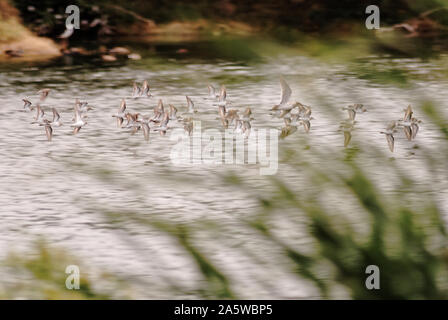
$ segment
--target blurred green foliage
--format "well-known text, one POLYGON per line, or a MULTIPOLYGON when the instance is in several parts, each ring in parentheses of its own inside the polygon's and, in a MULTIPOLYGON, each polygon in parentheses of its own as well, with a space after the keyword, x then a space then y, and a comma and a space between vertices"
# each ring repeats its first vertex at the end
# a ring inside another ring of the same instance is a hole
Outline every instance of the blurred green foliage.
POLYGON ((428 202, 422 211, 404 207, 390 208, 383 203, 386 196, 381 194, 373 185, 360 168, 353 163, 351 177, 341 177, 342 181, 370 215, 370 220, 364 222, 369 226, 367 236, 359 240, 360 234, 352 228, 340 228, 341 222, 336 220, 313 199, 298 199, 295 193, 279 181, 275 181, 281 191, 276 199, 262 199, 269 212, 275 209, 277 203, 289 203, 306 214, 309 220, 309 233, 315 240, 318 248, 313 255, 306 255, 286 244, 275 235, 275 229, 271 228, 262 220, 254 221, 253 226, 274 243, 280 246, 296 266, 297 275, 315 283, 324 298, 328 298, 329 287, 337 283, 346 288, 353 299, 448 299, 447 281, 448 277, 448 263, 447 236, 441 213, 434 202, 428 202), (364 280, 367 276, 364 271, 369 264, 379 266, 381 277, 381 290, 369 290, 365 287, 364 280), (334 272, 330 279, 321 278, 316 270, 327 262, 331 264, 334 272))
POLYGON ((89 274, 83 263, 79 259, 67 254, 61 248, 57 248, 48 245, 46 241, 38 239, 31 253, 25 255, 12 252, 7 259, 0 265, 3 280, 9 276, 15 281, 0 281, 0 299, 15 299, 19 298, 36 299, 109 299, 113 297, 126 297, 125 290, 126 286, 117 279, 107 274, 103 274, 101 279, 97 282, 103 283, 107 281, 109 285, 119 286, 121 290, 113 292, 95 287, 89 279, 89 274), (80 269, 80 290, 70 290, 66 288, 66 280, 69 275, 65 273, 66 269, 70 265, 77 265, 80 269))

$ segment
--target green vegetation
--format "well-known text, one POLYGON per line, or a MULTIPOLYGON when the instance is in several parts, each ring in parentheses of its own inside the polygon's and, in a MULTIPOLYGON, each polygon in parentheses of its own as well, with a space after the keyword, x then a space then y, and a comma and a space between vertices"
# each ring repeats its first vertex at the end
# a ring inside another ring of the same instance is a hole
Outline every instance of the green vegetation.
POLYGON ((9 274, 15 281, 4 281, 0 282, 0 299, 15 299, 19 298, 36 299, 109 299, 114 297, 129 298, 125 296, 124 291, 127 286, 116 278, 106 274, 102 274, 100 280, 96 281, 96 286, 92 286, 87 270, 79 260, 66 254, 61 248, 49 247, 44 240, 38 240, 33 251, 28 255, 24 256, 13 253, 0 265, 0 270, 2 270, 2 278, 6 279, 9 274), (66 278, 69 276, 65 272, 68 265, 78 265, 82 273, 79 290, 68 290, 66 287, 66 278), (97 288, 107 282, 108 287, 120 288, 119 290, 103 289, 97 288))

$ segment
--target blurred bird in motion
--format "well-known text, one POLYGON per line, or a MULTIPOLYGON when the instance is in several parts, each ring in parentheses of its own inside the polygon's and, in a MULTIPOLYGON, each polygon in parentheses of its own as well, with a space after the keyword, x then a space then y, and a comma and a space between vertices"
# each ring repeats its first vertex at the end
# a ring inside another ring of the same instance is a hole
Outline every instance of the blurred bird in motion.
POLYGON ((125 99, 122 99, 120 105, 120 106, 116 114, 115 114, 111 116, 117 118, 117 127, 121 127, 125 118, 126 118, 125 112, 126 108, 126 103, 125 99))
POLYGON ((292 124, 291 118, 287 117, 284 117, 284 125, 281 129, 280 135, 278 136, 283 139, 297 131, 297 126, 293 125, 292 124))
POLYGON ((292 91, 290 87, 287 83, 283 77, 280 78, 281 92, 281 99, 279 104, 275 105, 274 106, 271 110, 272 111, 277 111, 273 114, 279 115, 279 117, 283 117, 293 109, 294 107, 293 105, 289 104, 290 96, 291 98, 292 91))
POLYGON ((27 99, 26 98, 21 100, 25 103, 24 104, 23 108, 29 110, 27 111, 31 111, 35 108, 32 107, 32 103, 27 99))
POLYGON ((397 127, 397 122, 395 121, 391 121, 387 124, 385 132, 384 130, 379 133, 387 135, 386 136, 386 138, 390 151, 393 152, 394 150, 394 138, 393 134, 395 133, 396 125, 397 127))
POLYGON ((190 97, 186 96, 187 104, 187 113, 195 113, 198 111, 194 108, 194 104, 190 97))
POLYGON ((362 111, 360 112, 365 112, 367 111, 362 104, 353 104, 355 105, 350 105, 346 107, 342 108, 342 109, 347 111, 348 112, 349 120, 353 122, 355 121, 356 116, 357 112, 362 111))
POLYGON ((74 110, 75 118, 73 124, 70 126, 74 128, 73 134, 77 134, 81 129, 81 128, 87 124, 87 122, 83 120, 82 116, 77 103, 76 102, 74 106, 74 110))
POLYGON ((48 96, 51 91, 51 89, 45 88, 43 89, 42 89, 37 92, 40 96, 40 100, 41 102, 45 100, 48 96))
MULTIPOLYGON (((151 131, 159 132, 162 137, 171 129, 179 126, 183 127, 184 131, 189 135, 193 133, 194 122, 191 116, 199 112, 189 95, 184 95, 187 102, 186 111, 190 116, 178 116, 178 109, 172 104, 168 104, 169 110, 165 111, 163 100, 159 99, 150 116, 145 116, 138 112, 128 112, 125 98, 121 99, 120 105, 116 113, 111 116, 116 118, 118 128, 129 129, 132 136, 142 130, 144 139, 148 142, 151 131)), ((279 137, 283 139, 293 134, 302 126, 305 133, 309 133, 311 129, 312 113, 311 107, 296 101, 291 103, 292 90, 285 79, 281 76, 280 80, 281 92, 281 101, 270 110, 283 119, 283 125, 280 129, 279 137)), ((209 84, 207 97, 203 100, 212 100, 211 105, 217 106, 218 116, 215 120, 220 120, 224 130, 231 126, 233 134, 243 134, 248 137, 252 129, 253 112, 251 107, 246 107, 243 112, 240 106, 227 110, 227 91, 225 86, 221 85, 220 93, 218 95, 213 85, 209 84)), ((407 140, 414 140, 418 134, 421 121, 413 116, 414 112, 410 104, 404 111, 404 118, 388 123, 385 130, 379 132, 385 135, 390 152, 394 152, 395 134, 398 127, 403 128, 407 140)), ((54 128, 62 126, 61 118, 56 108, 52 107, 53 117, 51 121, 45 118, 45 113, 41 104, 50 95, 51 89, 45 88, 38 91, 39 101, 34 109, 32 102, 27 98, 22 99, 24 104, 23 109, 36 111, 33 123, 45 127, 48 142, 52 140, 54 128)), ((352 139, 352 132, 355 127, 357 114, 368 111, 363 104, 351 104, 341 109, 347 112, 348 118, 342 121, 339 127, 343 132, 344 138, 344 147, 348 147, 352 139)), ((73 128, 73 133, 76 134, 87 124, 86 120, 88 111, 93 110, 88 103, 75 99, 73 124, 69 125, 73 128)), ((148 82, 144 80, 141 88, 135 81, 133 85, 132 97, 152 96, 148 82)))

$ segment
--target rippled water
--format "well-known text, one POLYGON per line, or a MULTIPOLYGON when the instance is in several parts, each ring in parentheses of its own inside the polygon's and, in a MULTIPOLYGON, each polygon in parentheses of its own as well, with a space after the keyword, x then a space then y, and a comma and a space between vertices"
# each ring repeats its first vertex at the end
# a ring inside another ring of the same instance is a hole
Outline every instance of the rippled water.
MULTIPOLYGON (((406 86, 380 83, 347 64, 327 63, 305 56, 280 55, 252 63, 196 58, 177 59, 149 56, 138 62, 104 64, 98 61, 67 64, 61 61, 43 65, 0 65, 0 214, 0 253, 2 258, 11 250, 28 249, 38 234, 42 235, 52 244, 65 248, 95 269, 105 269, 133 281, 140 289, 136 297, 171 297, 168 293, 144 289, 149 286, 157 288, 170 279, 191 285, 198 277, 190 259, 182 255, 170 238, 160 232, 130 223, 118 228, 109 222, 103 212, 132 212, 150 216, 160 216, 171 222, 191 222, 211 219, 222 225, 228 233, 227 241, 232 246, 251 245, 254 235, 239 226, 241 219, 257 211, 256 194, 270 190, 265 178, 260 175, 257 165, 225 165, 176 166, 171 163, 170 152, 174 142, 153 132, 148 145, 140 133, 132 136, 125 130, 118 129, 112 115, 118 107, 121 99, 131 95, 133 81, 148 80, 153 90, 154 99, 127 99, 128 110, 149 114, 159 98, 178 107, 180 115, 186 108, 185 95, 190 95, 199 111, 194 118, 202 121, 202 128, 220 127, 216 107, 206 100, 208 83, 226 85, 232 108, 253 108, 253 128, 281 128, 283 120, 270 117, 268 111, 280 99, 279 76, 283 75, 293 90, 292 98, 312 106, 314 118, 307 142, 311 149, 329 151, 337 158, 344 153, 343 134, 339 129, 340 121, 346 116, 341 107, 354 103, 363 103, 369 111, 358 116, 352 143, 375 146, 385 153, 389 153, 384 136, 379 134, 388 120, 401 118, 405 107, 411 103, 415 109, 415 115, 423 120, 417 140, 409 143, 401 133, 396 136, 396 151, 390 155, 423 184, 437 185, 441 191, 438 196, 444 211, 448 213, 446 168, 435 168, 441 172, 439 181, 427 173, 422 155, 426 152, 443 157, 446 150, 438 147, 442 138, 436 128, 417 107, 422 101, 431 100, 442 110, 448 111, 447 88, 443 65, 435 61, 372 56, 356 62, 356 66, 369 70, 372 66, 402 70, 408 78, 406 86), (36 92, 43 87, 51 88, 52 92, 44 104, 47 115, 51 114, 51 107, 58 108, 65 125, 54 129, 53 142, 47 143, 44 128, 30 124, 35 113, 23 112, 21 99, 25 97, 37 102, 36 92), (88 125, 75 136, 69 126, 75 98, 87 101, 95 109, 88 114, 88 125), (224 183, 221 177, 231 171, 247 181, 252 188, 245 191, 224 183)), ((304 284, 298 285, 296 277, 276 270, 274 265, 255 265, 249 257, 209 242, 204 250, 227 272, 234 276, 235 289, 242 298, 298 298, 314 296, 304 284), (257 279, 270 271, 272 278, 267 285, 262 285, 257 279)), ((277 175, 296 185, 302 182, 301 174, 280 162, 277 175)), ((280 142, 280 149, 307 147, 302 144, 303 128, 280 142)), ((377 168, 374 179, 386 188, 391 179, 386 168, 377 168)), ((376 158, 365 156, 365 166, 376 167, 376 158)), ((266 248, 254 247, 253 252, 269 254, 266 248)), ((314 163, 326 165, 326 159, 315 158, 314 163)))

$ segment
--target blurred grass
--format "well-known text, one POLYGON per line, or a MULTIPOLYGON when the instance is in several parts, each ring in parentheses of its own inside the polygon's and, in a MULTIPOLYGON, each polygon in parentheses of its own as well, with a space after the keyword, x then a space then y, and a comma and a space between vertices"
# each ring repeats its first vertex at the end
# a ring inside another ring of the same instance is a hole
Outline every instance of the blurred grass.
POLYGON ((24 255, 17 252, 11 252, 6 260, 0 264, 0 268, 2 271, 2 281, 0 281, 0 299, 26 299, 65 300, 108 299, 120 297, 123 298, 129 298, 132 296, 127 294, 127 285, 114 276, 106 273, 102 273, 101 278, 93 286, 89 274, 88 269, 80 259, 67 254, 63 249, 50 246, 44 239, 38 239, 32 249, 31 253, 24 255), (66 288, 66 280, 69 275, 65 273, 66 267, 70 265, 77 265, 80 269, 80 290, 70 290, 66 288), (107 282, 108 289, 99 288, 107 282), (13 281, 5 281, 9 275, 13 281), (110 289, 111 285, 115 289, 119 288, 121 290, 116 290, 110 289))
POLYGON ((422 108, 425 114, 437 125, 439 129, 444 135, 447 140, 448 138, 448 124, 447 120, 440 116, 440 111, 435 107, 433 103, 429 102, 425 102, 422 108))
POLYGON ((345 229, 337 226, 341 225, 313 199, 298 200, 294 192, 279 181, 275 181, 280 190, 280 197, 274 200, 263 199, 263 203, 270 203, 268 211, 274 209, 277 202, 286 202, 306 214, 309 220, 309 232, 319 247, 314 255, 305 255, 285 244, 274 235, 275 231, 262 220, 254 221, 253 226, 262 232, 269 240, 283 248, 284 252, 296 265, 296 272, 299 277, 304 277, 314 282, 324 298, 328 297, 328 287, 337 283, 345 287, 353 299, 448 299, 447 279, 448 275, 448 251, 446 247, 447 236, 441 213, 434 203, 428 203, 425 212, 420 212, 404 207, 391 210, 382 203, 385 196, 379 193, 360 169, 353 165, 351 177, 342 179, 370 216, 370 221, 365 221, 369 230, 360 242, 358 233, 351 228, 345 229), (363 281, 366 277, 365 270, 368 265, 378 265, 381 273, 381 290, 367 290, 363 281), (327 260, 334 268, 334 274, 330 280, 325 281, 315 272, 327 260), (432 249, 435 240, 436 249, 432 249))

